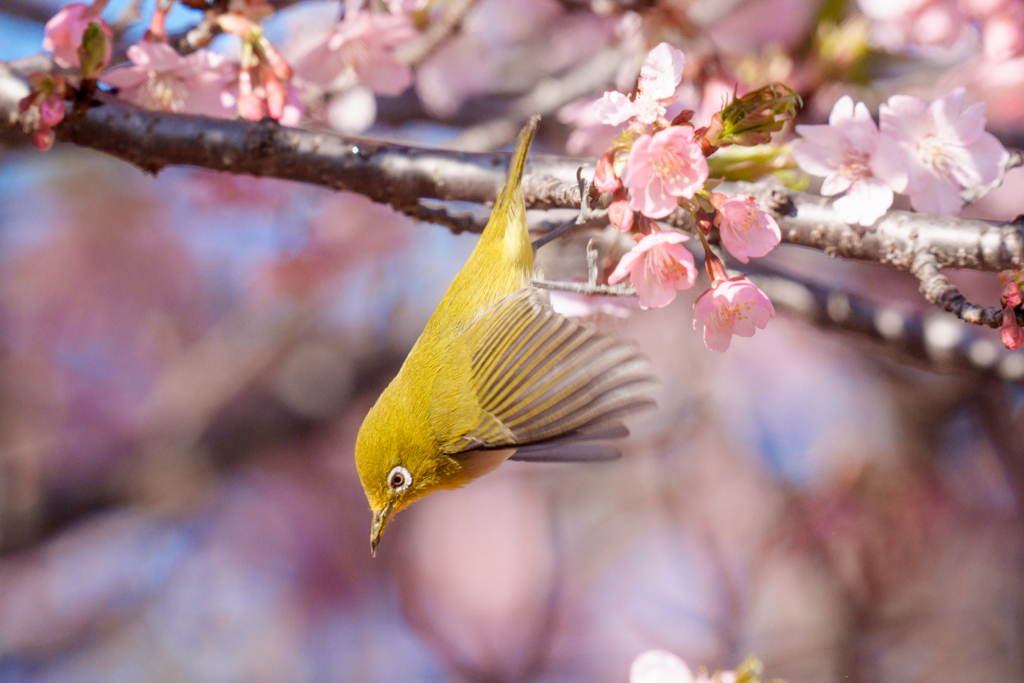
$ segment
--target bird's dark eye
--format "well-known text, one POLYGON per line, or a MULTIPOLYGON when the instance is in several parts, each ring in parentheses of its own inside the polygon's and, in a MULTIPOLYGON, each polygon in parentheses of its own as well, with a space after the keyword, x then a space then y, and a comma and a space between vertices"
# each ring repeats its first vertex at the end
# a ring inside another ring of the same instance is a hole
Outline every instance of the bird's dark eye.
POLYGON ((407 469, 401 466, 395 466, 390 472, 388 476, 388 487, 393 491, 402 491, 408 487, 411 483, 412 479, 411 475, 407 469))

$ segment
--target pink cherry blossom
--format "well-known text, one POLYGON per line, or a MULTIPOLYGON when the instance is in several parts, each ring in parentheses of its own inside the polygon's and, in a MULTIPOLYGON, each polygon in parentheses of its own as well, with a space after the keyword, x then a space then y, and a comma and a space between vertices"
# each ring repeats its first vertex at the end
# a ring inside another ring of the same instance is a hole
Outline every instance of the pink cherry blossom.
POLYGON ((694 285, 698 273, 692 254, 681 244, 690 238, 675 231, 662 232, 658 231, 644 237, 631 251, 624 255, 608 280, 610 284, 616 284, 629 276, 631 283, 638 292, 640 306, 644 309, 664 307, 675 298, 677 291, 688 289, 694 285))
POLYGON ((1003 323, 1000 332, 1000 337, 1003 343, 1008 349, 1013 350, 1019 349, 1024 342, 1024 328, 1018 325, 1014 309, 1008 306, 1003 310, 1003 323))
POLYGON ((708 177, 708 166, 701 147, 694 139, 693 129, 688 126, 674 126, 650 135, 642 135, 635 141, 621 175, 621 181, 631 192, 630 207, 652 218, 662 218, 672 212, 677 205, 677 197, 692 198, 703 186, 708 177))
POLYGON ((235 68, 225 57, 201 49, 185 57, 165 43, 144 40, 128 48, 127 55, 133 65, 117 67, 103 74, 100 81, 119 89, 118 97, 148 109, 197 114, 223 118, 232 117, 235 112, 235 97, 227 91, 228 83, 234 78, 235 68))
POLYGON ((733 256, 743 263, 747 263, 750 257, 761 257, 770 252, 781 240, 781 232, 775 219, 770 215, 760 210, 754 196, 738 195, 725 200, 719 210, 719 229, 722 242, 733 256))
POLYGON ((824 195, 829 196, 845 192, 845 196, 835 200, 833 207, 842 220, 848 223, 870 226, 888 210, 893 200, 893 188, 878 175, 890 178, 899 175, 905 167, 905 159, 891 139, 881 136, 866 106, 862 103, 855 104, 848 95, 837 101, 831 112, 828 125, 797 125, 796 130, 803 137, 793 143, 792 154, 800 168, 813 175, 826 177, 820 191, 824 195))
POLYGON ((684 56, 682 52, 673 48, 667 43, 661 43, 651 51, 641 69, 637 94, 634 100, 619 92, 607 92, 594 106, 601 122, 610 125, 618 125, 632 118, 636 118, 641 123, 652 124, 664 117, 667 107, 675 98, 675 91, 681 81, 684 62, 684 56))
POLYGON ((704 343, 709 349, 724 352, 729 348, 732 334, 747 337, 753 336, 756 330, 765 328, 769 319, 775 315, 772 303, 762 291, 743 276, 726 280, 717 280, 711 289, 706 291, 699 297, 694 306, 694 330, 700 320, 704 323, 704 343))
POLYGON ((636 657, 630 668, 629 675, 629 683, 693 683, 694 679, 692 674, 683 660, 672 653, 662 650, 649 650, 636 657))
POLYGON ((101 68, 105 67, 110 61, 112 47, 113 33, 110 27, 98 14, 106 3, 102 2, 91 6, 80 3, 74 3, 64 6, 45 24, 45 36, 42 43, 42 48, 52 53, 55 62, 61 67, 68 68, 81 66, 78 50, 82 43, 83 35, 90 23, 96 23, 107 38, 106 52, 101 68))
POLYGON ((880 130, 898 141, 905 155, 906 170, 893 166, 883 169, 880 175, 886 175, 890 186, 909 195, 914 210, 937 215, 956 214, 960 208, 959 190, 989 185, 1000 177, 1010 154, 992 134, 985 131, 985 104, 980 102, 964 108, 965 91, 961 88, 929 104, 913 96, 896 95, 880 107, 880 130))
POLYGON ((361 10, 347 14, 333 30, 316 43, 296 62, 296 71, 306 80, 319 84, 333 83, 343 89, 363 83, 378 94, 390 96, 398 95, 413 83, 413 75, 408 66, 396 59, 392 52, 393 48, 417 36, 418 32, 408 15, 379 13, 361 10))

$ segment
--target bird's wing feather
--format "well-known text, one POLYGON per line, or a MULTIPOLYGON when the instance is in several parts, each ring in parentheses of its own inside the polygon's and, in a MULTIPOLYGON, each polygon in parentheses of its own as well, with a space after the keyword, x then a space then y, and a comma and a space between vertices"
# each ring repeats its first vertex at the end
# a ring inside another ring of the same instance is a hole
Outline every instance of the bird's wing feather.
POLYGON ((516 460, 588 460, 613 458, 614 450, 597 444, 567 443, 620 436, 627 432, 618 418, 654 403, 647 394, 654 381, 648 373, 648 363, 632 342, 601 334, 587 325, 560 315, 545 304, 539 290, 528 286, 499 301, 460 335, 471 369, 468 389, 476 399, 476 405, 462 415, 448 417, 453 428, 441 445, 446 454, 455 455, 473 450, 517 447, 516 460))

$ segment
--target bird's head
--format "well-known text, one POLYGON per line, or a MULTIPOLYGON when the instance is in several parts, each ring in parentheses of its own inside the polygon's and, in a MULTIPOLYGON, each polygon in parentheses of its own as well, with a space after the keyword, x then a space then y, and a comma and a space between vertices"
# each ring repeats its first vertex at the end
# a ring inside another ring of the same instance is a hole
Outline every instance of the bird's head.
POLYGON ((371 553, 375 554, 383 533, 394 514, 439 487, 439 474, 436 460, 444 458, 439 452, 429 452, 408 433, 409 424, 385 419, 377 405, 367 416, 360 428, 355 447, 355 458, 359 476, 372 512, 371 541, 371 553))

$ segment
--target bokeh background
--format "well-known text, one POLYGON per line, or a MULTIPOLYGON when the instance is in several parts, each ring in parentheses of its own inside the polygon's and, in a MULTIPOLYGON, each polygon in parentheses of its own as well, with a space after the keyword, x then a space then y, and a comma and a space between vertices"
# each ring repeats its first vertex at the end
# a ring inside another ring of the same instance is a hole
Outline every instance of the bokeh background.
MULTIPOLYGON (((662 382, 657 411, 635 419, 620 462, 580 466, 510 463, 463 490, 434 494, 395 518, 375 560, 368 553, 369 513, 353 463, 353 442, 362 417, 393 374, 476 239, 410 220, 358 196, 285 182, 172 168, 152 177, 120 161, 60 144, 44 155, 14 139, 0 140, 0 681, 461 681, 625 682, 631 660, 649 648, 666 648, 696 667, 731 669, 750 653, 764 661, 767 675, 792 682, 1017 681, 1024 677, 1024 526, 1024 391, 987 373, 908 364, 861 339, 822 332, 796 318, 779 317, 753 339, 736 339, 726 355, 708 351, 692 328, 693 291, 655 312, 622 305, 593 312, 595 323, 640 341, 662 382)), ((1024 62, 986 56, 981 25, 967 20, 955 43, 895 48, 880 43, 838 72, 813 64, 811 46, 829 17, 866 22, 856 3, 779 0, 610 3, 482 0, 463 35, 419 70, 414 94, 379 101, 371 134, 441 146, 494 113, 494 103, 576 64, 619 39, 623 8, 636 10, 649 35, 671 34, 687 55, 712 43, 730 74, 795 83, 808 100, 804 121, 820 122, 843 91, 875 104, 897 91, 935 97, 960 84, 989 105, 990 128, 1010 146, 1024 137, 1024 62)), ((773 258, 793 272, 850 289, 907 315, 930 315, 908 275, 781 246, 773 258)), ((0 0, 0 61, 38 53, 44 21, 59 5, 35 0, 0 0)), ((1004 220, 1024 212, 1020 169, 969 213, 1004 220)), ((312 3, 281 11, 269 26, 283 43, 333 5, 312 3)), ((994 275, 961 274, 956 281, 974 298, 993 306, 999 295, 994 275)), ((546 122, 536 150, 564 153, 574 132, 554 116, 546 122)), ((550 248, 545 268, 579 268, 583 250, 550 248)), ((168 28, 188 26, 198 13, 178 8, 168 28)))

